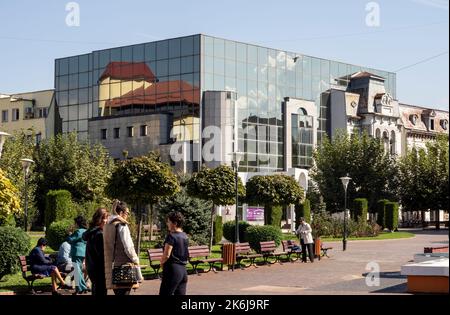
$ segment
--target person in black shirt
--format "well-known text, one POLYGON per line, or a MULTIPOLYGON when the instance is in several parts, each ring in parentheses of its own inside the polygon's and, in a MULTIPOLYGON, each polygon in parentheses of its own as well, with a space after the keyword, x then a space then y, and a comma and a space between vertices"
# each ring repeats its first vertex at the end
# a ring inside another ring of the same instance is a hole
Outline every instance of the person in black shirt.
POLYGON ((103 229, 107 222, 109 215, 106 208, 98 208, 94 214, 88 231, 83 234, 83 240, 87 241, 86 248, 86 268, 92 283, 92 295, 99 296, 106 296, 107 294, 105 275, 104 255, 103 236, 103 229))
POLYGON ((184 216, 179 212, 172 212, 167 217, 167 224, 169 231, 164 243, 164 252, 161 261, 161 266, 163 269, 162 281, 159 294, 162 295, 186 295, 187 280, 188 280, 186 265, 188 261, 188 239, 186 234, 182 230, 182 226, 184 222, 184 216))

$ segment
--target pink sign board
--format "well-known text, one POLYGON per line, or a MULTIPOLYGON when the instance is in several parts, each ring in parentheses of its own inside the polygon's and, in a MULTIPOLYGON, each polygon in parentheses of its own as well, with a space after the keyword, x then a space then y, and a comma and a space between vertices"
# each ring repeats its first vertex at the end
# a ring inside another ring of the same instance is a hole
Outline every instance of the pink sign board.
POLYGON ((247 207, 247 221, 264 221, 264 208, 254 208, 249 207, 248 209, 247 207))

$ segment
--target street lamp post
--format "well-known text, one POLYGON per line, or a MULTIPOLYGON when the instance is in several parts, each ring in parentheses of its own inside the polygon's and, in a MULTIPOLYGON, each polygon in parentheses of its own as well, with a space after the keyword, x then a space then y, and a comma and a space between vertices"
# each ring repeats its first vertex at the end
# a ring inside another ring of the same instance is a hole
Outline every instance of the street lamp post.
POLYGON ((22 165, 24 171, 25 177, 25 188, 24 192, 25 194, 25 215, 24 226, 24 230, 27 231, 28 223, 28 189, 27 191, 28 186, 29 170, 32 163, 34 163, 34 161, 30 159, 21 159, 22 165))
POLYGON ((347 250, 346 249, 347 241, 346 237, 347 233, 346 219, 347 221, 347 188, 349 183, 351 179, 348 175, 344 177, 341 177, 340 179, 344 187, 345 192, 344 209, 344 224, 343 243, 343 251, 347 250))
POLYGON ((1 131, 0 132, 0 158, 1 158, 3 147, 3 146, 5 142, 7 137, 11 135, 5 132, 1 131))
POLYGON ((238 152, 234 152, 233 155, 233 160, 232 164, 235 171, 235 243, 239 243, 239 230, 238 207, 238 203, 239 199, 238 194, 238 172, 239 164, 242 158, 243 154, 244 153, 238 152))

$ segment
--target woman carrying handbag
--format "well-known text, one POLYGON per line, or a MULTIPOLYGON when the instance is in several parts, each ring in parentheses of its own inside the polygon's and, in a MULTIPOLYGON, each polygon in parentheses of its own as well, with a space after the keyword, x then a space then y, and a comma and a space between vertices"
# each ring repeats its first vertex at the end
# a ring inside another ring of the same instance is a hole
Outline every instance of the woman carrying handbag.
POLYGON ((113 204, 112 215, 109 219, 103 230, 104 244, 105 272, 106 288, 112 289, 116 295, 129 295, 131 290, 138 288, 143 279, 139 265, 139 259, 134 248, 127 219, 130 214, 130 211, 126 203, 116 200, 113 204))

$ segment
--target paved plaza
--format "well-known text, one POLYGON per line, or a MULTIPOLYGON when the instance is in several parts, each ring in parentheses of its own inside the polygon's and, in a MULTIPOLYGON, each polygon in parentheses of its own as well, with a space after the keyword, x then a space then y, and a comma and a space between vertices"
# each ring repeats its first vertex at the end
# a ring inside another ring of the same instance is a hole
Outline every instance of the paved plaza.
MULTIPOLYGON (((276 264, 269 266, 251 267, 244 270, 227 271, 189 276, 188 295, 266 295, 279 294, 283 295, 298 294, 343 294, 347 295, 364 294, 406 294, 406 277, 399 274, 402 265, 412 260, 414 254, 423 252, 424 247, 449 244, 448 230, 437 231, 431 230, 408 230, 416 234, 414 238, 393 240, 349 241, 345 252, 342 251, 342 242, 329 242, 325 244, 335 247, 330 252, 332 258, 324 258, 313 263, 290 263, 276 264), (365 268, 370 261, 379 264, 380 277, 379 286, 367 286, 366 281, 366 275, 370 270, 365 268)), ((157 295, 159 290, 160 280, 146 280, 134 294, 141 295, 157 295)))

